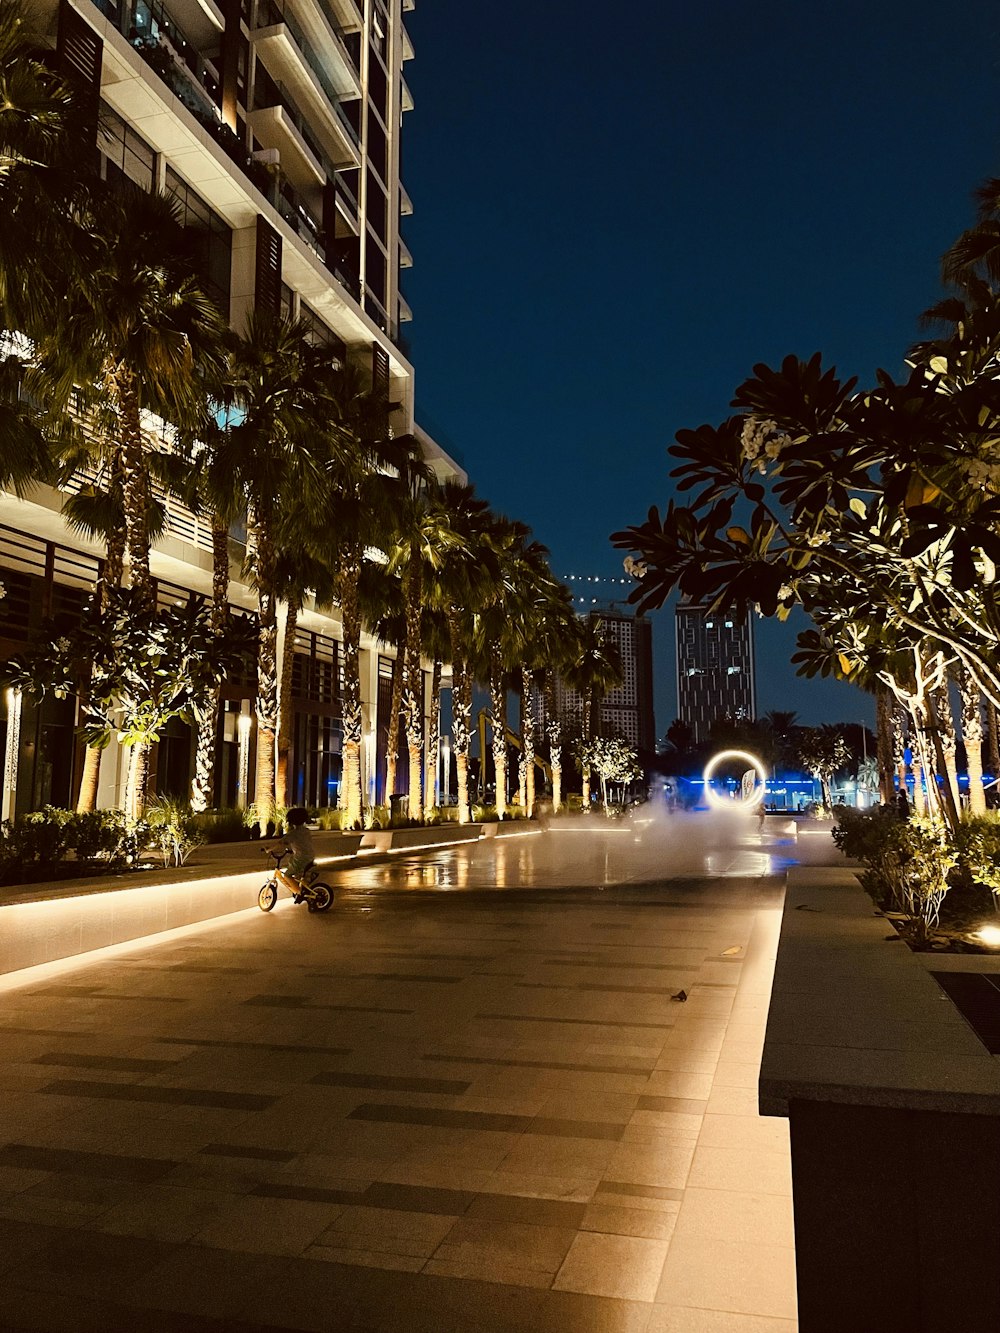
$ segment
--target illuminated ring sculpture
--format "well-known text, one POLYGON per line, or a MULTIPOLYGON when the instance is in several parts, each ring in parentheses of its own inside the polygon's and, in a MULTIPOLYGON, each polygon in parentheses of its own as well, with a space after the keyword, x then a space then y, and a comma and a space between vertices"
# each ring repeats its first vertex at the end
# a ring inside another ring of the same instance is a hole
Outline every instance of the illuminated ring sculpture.
POLYGON ((717 809, 738 810, 750 810, 763 800, 766 788, 766 772, 760 761, 750 753, 738 750, 727 750, 719 753, 710 760, 703 773, 704 791, 709 804, 717 809), (715 792, 710 785, 715 771, 720 764, 735 759, 745 761, 748 767, 753 768, 758 776, 759 782, 749 797, 732 800, 715 792))

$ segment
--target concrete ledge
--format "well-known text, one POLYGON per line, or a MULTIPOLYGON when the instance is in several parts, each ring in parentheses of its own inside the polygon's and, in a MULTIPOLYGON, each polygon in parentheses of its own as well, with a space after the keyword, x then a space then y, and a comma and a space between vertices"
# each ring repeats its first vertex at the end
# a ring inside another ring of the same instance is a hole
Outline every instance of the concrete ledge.
POLYGON ((171 883, 135 884, 124 888, 12 903, 0 907, 0 975, 80 956, 114 945, 200 923, 251 908, 256 909, 256 894, 267 875, 263 868, 253 871, 171 883))
POLYGON ((362 852, 370 851, 383 853, 434 848, 480 840, 482 836, 482 825, 472 824, 461 826, 457 824, 446 824, 427 827, 406 828, 386 830, 368 830, 361 837, 360 848, 362 852))
POLYGON ((996 1237, 1000 1228, 1000 1062, 988 1052, 916 956, 901 939, 889 940, 890 927, 858 885, 855 871, 846 867, 800 867, 789 874, 759 1085, 761 1114, 788 1116, 790 1131, 799 1333, 995 1333, 1000 1326, 1000 1271, 996 1263, 996 1237))
POLYGON ((858 884, 856 873, 847 867, 801 867, 790 872, 759 1082, 760 1114, 786 1116, 792 1099, 1000 1116, 1000 1064, 991 1056, 905 943, 885 940, 891 929, 858 884))
MULTIPOLYGON (((246 910, 257 911, 256 896, 272 864, 261 854, 262 843, 212 846, 204 864, 144 872, 140 875, 85 879, 45 885, 19 886, 0 903, 0 977, 49 964, 54 964, 147 937, 186 928, 246 910)), ((431 849, 474 842, 482 836, 482 825, 444 826, 344 834, 315 834, 318 865, 323 869, 357 864, 359 851, 364 859, 377 854, 431 849)))
POLYGON ((519 836, 530 836, 541 833, 543 829, 541 825, 529 820, 511 820, 513 821, 491 822, 482 825, 483 837, 485 839, 514 837, 519 836))

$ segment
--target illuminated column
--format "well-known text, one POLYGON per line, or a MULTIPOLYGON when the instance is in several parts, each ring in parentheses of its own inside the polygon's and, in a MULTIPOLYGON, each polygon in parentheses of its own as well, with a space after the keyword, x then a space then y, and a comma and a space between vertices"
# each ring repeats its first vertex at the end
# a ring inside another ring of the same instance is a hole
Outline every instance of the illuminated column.
POLYGON ((20 733, 22 706, 22 693, 20 689, 10 688, 7 692, 8 720, 6 740, 2 802, 0 802, 0 816, 4 821, 13 819, 15 813, 20 741, 20 733))
POLYGON ((450 766, 451 752, 450 735, 446 734, 440 740, 441 760, 440 801, 442 805, 450 804, 450 792, 449 788, 450 778, 450 766))
MULTIPOLYGON (((249 772, 249 745, 253 719, 249 711, 241 711, 237 720, 238 750, 237 783, 237 807, 242 810, 248 806, 249 772)), ((245 701, 243 705, 244 710, 248 709, 248 705, 245 701)))

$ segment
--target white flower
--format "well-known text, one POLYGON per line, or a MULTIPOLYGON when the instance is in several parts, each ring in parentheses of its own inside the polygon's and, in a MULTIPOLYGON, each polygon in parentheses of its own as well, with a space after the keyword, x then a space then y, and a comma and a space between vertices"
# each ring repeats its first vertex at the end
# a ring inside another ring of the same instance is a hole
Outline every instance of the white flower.
POLYGON ((780 586, 778 593, 778 599, 781 601, 789 600, 793 599, 795 594, 792 586, 786 583, 780 586))
POLYGON ((61 637, 55 641, 54 647, 58 653, 65 654, 69 652, 71 646, 69 638, 61 637))
POLYGON ((643 578, 648 571, 648 567, 644 561, 636 560, 632 556, 627 556, 623 562, 623 567, 628 574, 638 580, 643 578))
POLYGON ((741 435, 741 442, 745 459, 752 463, 756 462, 758 471, 765 472, 764 459, 776 460, 787 445, 791 445, 791 438, 779 428, 776 422, 770 419, 756 417, 751 414, 745 418, 741 435))

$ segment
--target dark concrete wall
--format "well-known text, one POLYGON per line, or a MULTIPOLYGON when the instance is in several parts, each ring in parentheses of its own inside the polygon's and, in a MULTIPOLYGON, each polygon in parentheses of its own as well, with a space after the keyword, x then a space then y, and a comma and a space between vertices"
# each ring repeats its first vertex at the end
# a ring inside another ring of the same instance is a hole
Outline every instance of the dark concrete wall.
POLYGON ((789 1103, 800 1333, 997 1333, 1000 1328, 1000 1119, 987 1116, 794 1100, 789 1103))

